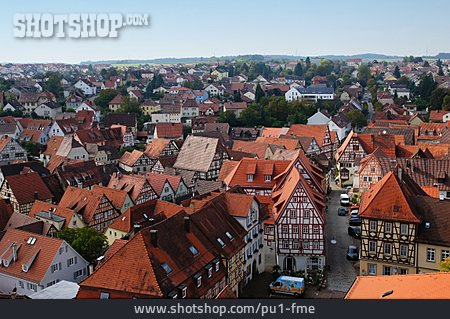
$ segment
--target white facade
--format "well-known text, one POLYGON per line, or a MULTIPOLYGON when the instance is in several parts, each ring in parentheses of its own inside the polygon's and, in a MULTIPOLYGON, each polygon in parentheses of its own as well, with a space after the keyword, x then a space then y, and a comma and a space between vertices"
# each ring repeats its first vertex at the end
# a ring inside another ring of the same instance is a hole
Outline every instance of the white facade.
MULTIPOLYGON (((37 282, 12 276, 1 271, 4 266, 0 269, 0 292, 9 293, 15 288, 17 289, 17 294, 29 296, 30 295, 63 280, 79 283, 88 275, 88 262, 69 245, 65 241, 61 241, 61 245, 49 268, 41 281, 37 282)), ((39 262, 38 258, 35 262, 39 262)), ((32 268, 33 264, 29 267, 32 268)), ((20 254, 20 249, 18 253, 20 254)))
POLYGON ((95 95, 97 90, 97 89, 94 85, 86 83, 85 81, 81 80, 79 80, 79 81, 75 83, 74 87, 81 90, 85 95, 95 95))
POLYGON ((53 120, 57 119, 56 118, 56 114, 63 112, 61 107, 56 108, 52 108, 46 105, 47 104, 42 104, 38 106, 34 111, 37 115, 41 117, 50 118, 53 120))
POLYGON ((151 116, 152 120, 150 121, 153 123, 181 123, 181 114, 179 113, 162 113, 156 112, 158 113, 152 113, 151 116))

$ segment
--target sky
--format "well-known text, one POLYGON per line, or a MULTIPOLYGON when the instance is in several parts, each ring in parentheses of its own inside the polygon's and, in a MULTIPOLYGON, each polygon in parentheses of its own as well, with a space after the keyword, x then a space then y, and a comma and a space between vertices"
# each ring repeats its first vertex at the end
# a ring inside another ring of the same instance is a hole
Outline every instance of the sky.
POLYGON ((90 60, 145 59, 172 57, 202 57, 247 54, 279 54, 308 56, 329 55, 348 55, 364 53, 376 53, 392 55, 434 55, 440 52, 450 52, 450 0, 322 0, 318 1, 304 0, 228 0, 224 1, 184 0, 130 0, 126 1, 82 0, 61 1, 39 0, 15 0, 3 5, 0 14, 0 63, 60 62, 73 63, 90 60), (150 26, 127 26, 120 29, 118 38, 91 38, 87 39, 61 38, 14 38, 13 16, 17 13, 49 13, 53 14, 72 13, 148 13, 150 18, 150 26))

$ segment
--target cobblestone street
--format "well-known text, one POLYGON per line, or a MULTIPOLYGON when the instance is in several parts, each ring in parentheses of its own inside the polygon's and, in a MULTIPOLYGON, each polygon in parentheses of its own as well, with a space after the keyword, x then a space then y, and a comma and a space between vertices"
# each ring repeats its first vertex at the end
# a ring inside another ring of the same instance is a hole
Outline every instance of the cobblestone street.
POLYGON ((357 262, 348 261, 346 258, 346 253, 348 245, 353 245, 360 246, 360 241, 348 235, 347 231, 348 225, 348 216, 338 216, 337 211, 340 206, 340 196, 344 191, 337 186, 334 182, 331 182, 332 191, 330 195, 330 200, 328 203, 328 211, 326 220, 327 250, 327 264, 331 268, 328 272, 328 290, 347 292, 357 275, 359 266, 357 262), (331 244, 332 239, 336 239, 336 244, 331 244))

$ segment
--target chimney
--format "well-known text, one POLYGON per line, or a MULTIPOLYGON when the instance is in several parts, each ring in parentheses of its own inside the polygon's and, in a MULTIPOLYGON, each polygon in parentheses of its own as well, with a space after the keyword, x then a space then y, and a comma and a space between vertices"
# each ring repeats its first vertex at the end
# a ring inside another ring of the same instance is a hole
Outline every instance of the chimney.
POLYGON ((402 181, 402 169, 399 165, 397 169, 397 174, 400 181, 402 181))
POLYGON ((13 242, 12 245, 12 261, 14 261, 14 263, 17 259, 17 247, 15 242, 13 242))
POLYGON ((157 233, 158 231, 154 229, 150 230, 150 237, 151 243, 154 247, 158 247, 157 237, 157 233))
POLYGON ((190 233, 190 218, 191 217, 187 216, 185 217, 184 218, 184 228, 187 233, 190 233))
POLYGON ((48 218, 51 219, 52 217, 52 208, 49 208, 48 213, 48 218))

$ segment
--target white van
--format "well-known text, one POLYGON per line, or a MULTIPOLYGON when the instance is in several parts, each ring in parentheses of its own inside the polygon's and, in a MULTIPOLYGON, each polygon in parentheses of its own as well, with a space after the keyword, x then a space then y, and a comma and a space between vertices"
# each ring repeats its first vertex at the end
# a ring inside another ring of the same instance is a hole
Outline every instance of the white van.
POLYGON ((343 206, 348 206, 350 204, 350 200, 348 195, 346 194, 341 194, 340 197, 340 204, 343 206))

